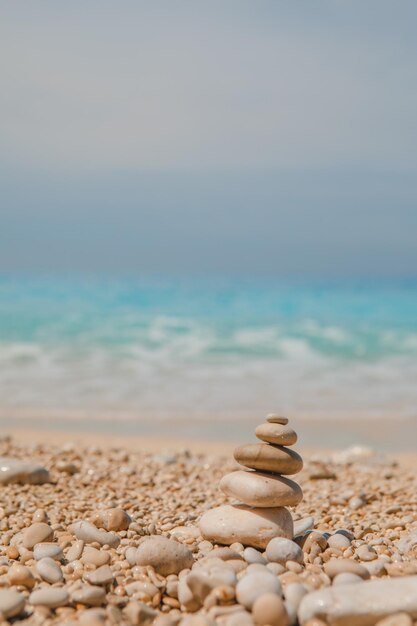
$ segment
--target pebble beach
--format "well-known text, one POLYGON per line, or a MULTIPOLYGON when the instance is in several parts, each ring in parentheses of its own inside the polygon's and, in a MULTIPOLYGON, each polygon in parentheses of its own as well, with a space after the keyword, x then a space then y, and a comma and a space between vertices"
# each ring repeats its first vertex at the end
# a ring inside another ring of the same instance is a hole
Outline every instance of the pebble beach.
POLYGON ((358 446, 336 451, 303 452, 303 469, 295 477, 305 496, 296 506, 287 506, 293 520, 292 537, 275 537, 264 548, 242 543, 226 537, 221 544, 204 538, 199 524, 201 517, 214 508, 233 504, 233 500, 219 489, 219 482, 228 473, 241 468, 225 445, 183 445, 156 441, 102 443, 92 437, 77 439, 20 436, 3 434, 0 444, 1 467, 0 538, 0 612, 3 623, 84 625, 121 624, 128 626, 326 626, 410 626, 417 623, 417 480, 413 455, 407 461, 358 446))

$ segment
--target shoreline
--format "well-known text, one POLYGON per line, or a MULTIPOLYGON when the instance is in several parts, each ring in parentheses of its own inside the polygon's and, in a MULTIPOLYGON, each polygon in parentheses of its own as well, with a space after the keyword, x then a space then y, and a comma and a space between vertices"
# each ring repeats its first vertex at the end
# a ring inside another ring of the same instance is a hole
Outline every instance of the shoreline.
MULTIPOLYGON (((206 450, 208 445, 217 450, 223 448, 229 451, 243 439, 253 438, 253 430, 258 418, 236 417, 232 419, 192 419, 188 418, 158 419, 145 418, 134 420, 85 419, 81 420, 68 419, 32 418, 19 419, 15 417, 8 418, 0 417, 0 434, 14 434, 27 440, 27 434, 30 433, 31 438, 59 441, 77 438, 94 441, 101 440, 120 441, 122 446, 129 446, 131 441, 168 442, 175 448, 186 446, 195 449, 201 446, 206 450)), ((367 446, 384 453, 416 453, 415 434, 417 430, 417 419, 391 419, 349 420, 301 418, 292 418, 291 422, 299 434, 299 445, 306 450, 325 450, 342 449, 355 445, 367 446)))

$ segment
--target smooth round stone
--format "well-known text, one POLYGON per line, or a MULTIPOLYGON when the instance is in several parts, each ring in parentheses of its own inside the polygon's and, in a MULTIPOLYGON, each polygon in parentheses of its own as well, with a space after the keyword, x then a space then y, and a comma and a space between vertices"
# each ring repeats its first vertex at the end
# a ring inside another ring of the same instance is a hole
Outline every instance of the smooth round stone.
POLYGON ((297 440, 297 434, 290 426, 281 424, 267 422, 258 426, 255 431, 256 437, 268 443, 276 444, 284 446, 290 446, 295 444, 297 440))
POLYGON ((25 597, 17 591, 10 589, 0 589, 0 616, 5 619, 18 615, 23 609, 25 604, 25 597))
POLYGON ((364 566, 357 562, 351 559, 332 559, 324 564, 324 570, 327 575, 331 578, 333 578, 339 574, 344 573, 350 573, 355 574, 359 576, 363 579, 367 579, 371 576, 368 571, 364 566))
POLYGON ((136 553, 136 563, 139 565, 150 565, 154 568, 156 572, 164 576, 171 574, 178 574, 181 570, 191 568, 194 562, 193 555, 187 546, 171 539, 159 535, 145 539, 139 546, 136 553))
POLYGON ((36 565, 36 570, 43 580, 52 584, 59 582, 63 580, 63 574, 61 569, 58 563, 53 559, 49 557, 45 557, 38 561, 36 565))
POLYGON ((85 575, 85 580, 93 585, 105 585, 109 584, 113 581, 114 577, 113 573, 111 569, 108 565, 104 565, 99 567, 95 570, 87 572, 85 575))
POLYGON ((80 559, 81 556, 83 552, 84 546, 84 541, 80 540, 76 540, 70 547, 67 552, 66 555, 66 559, 69 563, 76 560, 80 559))
POLYGON ((303 536, 307 533, 306 532, 314 528, 315 521, 313 517, 309 516, 309 517, 304 518, 294 521, 294 537, 303 536))
POLYGON ((38 561, 46 557, 52 558, 58 561, 62 560, 65 557, 61 548, 57 543, 46 542, 36 544, 33 550, 33 554, 34 558, 38 561))
POLYGON ((132 520, 128 514, 121 508, 112 508, 104 511, 100 511, 94 514, 91 519, 91 522, 98 527, 103 528, 108 531, 116 531, 127 530, 132 520))
POLYGON ((39 465, 34 463, 6 457, 0 457, 0 484, 31 484, 35 485, 50 482, 50 476, 47 469, 39 465))
POLYGON ((55 608, 66 605, 69 601, 69 595, 66 589, 61 587, 47 587, 33 591, 29 597, 29 603, 36 606, 45 606, 51 608, 55 608))
POLYGON ((83 551, 80 561, 84 564, 92 564, 98 567, 108 564, 110 560, 110 553, 104 550, 99 550, 91 546, 86 546, 83 551))
POLYGON ((343 573, 337 574, 333 579, 333 585, 353 584, 362 582, 363 580, 361 577, 356 574, 345 572, 343 573))
POLYGON ((272 538, 279 536, 290 539, 293 535, 293 523, 291 515, 288 510, 283 507, 273 508, 254 508, 243 505, 223 505, 205 513, 200 520, 199 525, 203 537, 214 542, 229 545, 237 541, 246 546, 264 549, 272 538))
POLYGON ((299 454, 289 448, 263 443, 261 444, 248 444, 240 446, 234 452, 234 457, 237 462, 249 468, 268 472, 272 472, 285 475, 298 473, 303 468, 303 461, 299 454))
POLYGON ((266 418, 267 422, 272 423, 280 424, 284 425, 288 424, 288 418, 281 416, 278 414, 271 413, 266 416, 266 418))
POLYGON ((266 565, 267 561, 263 555, 257 550, 256 549, 251 547, 246 547, 243 553, 243 557, 248 564, 259 564, 266 565))
POLYGON ((266 548, 265 555, 269 562, 274 562, 283 565, 288 561, 294 561, 300 563, 302 563, 304 559, 304 555, 302 550, 297 543, 289 539, 280 537, 276 537, 269 542, 266 548))
POLYGON ((236 598, 239 604, 250 610, 257 599, 263 594, 269 592, 281 596, 282 590, 279 579, 269 572, 265 571, 266 572, 253 572, 246 575, 240 579, 236 587, 236 598))
POLYGON ((220 482, 220 487, 225 494, 235 498, 244 503, 250 506, 263 507, 295 506, 302 500, 303 494, 300 486, 295 482, 287 478, 259 472, 239 470, 228 474, 223 477, 220 482))
POLYGON ((275 594, 265 593, 256 599, 252 608, 252 616, 254 621, 257 626, 288 626, 288 615, 282 598, 275 594))
POLYGON ((47 524, 43 522, 36 522, 24 530, 22 539, 23 545, 26 549, 32 550, 36 544, 46 542, 48 542, 53 539, 53 531, 51 527, 47 524))
POLYGON ((20 585, 30 589, 35 585, 35 579, 31 571, 27 566, 17 563, 13 563, 8 572, 8 579, 11 585, 20 585))
POLYGON ((334 548, 342 549, 343 550, 347 548, 351 545, 351 542, 349 538, 344 535, 340 533, 335 533, 328 538, 328 546, 334 548))

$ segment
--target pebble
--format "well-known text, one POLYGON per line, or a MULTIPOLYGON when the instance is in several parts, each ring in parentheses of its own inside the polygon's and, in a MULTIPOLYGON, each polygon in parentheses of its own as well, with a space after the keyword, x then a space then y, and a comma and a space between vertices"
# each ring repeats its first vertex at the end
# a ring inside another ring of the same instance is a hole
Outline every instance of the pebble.
POLYGON ((267 422, 258 426, 255 431, 256 437, 268 443, 276 444, 284 446, 289 446, 294 445, 297 441, 297 434, 292 428, 287 425, 267 422))
POLYGON ((72 592, 71 597, 72 601, 76 603, 82 604, 88 606, 99 606, 104 603, 106 596, 106 591, 102 587, 85 584, 72 592))
POLYGON ((413 626, 413 621, 407 613, 401 612, 389 616, 377 622, 376 626, 413 626))
POLYGON ((265 593, 269 592, 281 596, 282 592, 281 585, 279 579, 265 569, 266 571, 252 572, 244 576, 239 581, 236 587, 236 598, 239 604, 250 610, 257 599, 265 593))
POLYGON ((374 560, 378 558, 378 556, 374 549, 370 546, 366 544, 362 544, 357 548, 355 553, 359 558, 360 561, 370 561, 374 560))
POLYGON ((250 547, 246 547, 243 553, 243 557, 248 564, 255 564, 253 563, 262 564, 267 564, 267 560, 259 551, 254 548, 250 547))
POLYGON ((45 581, 52 584, 57 583, 63 580, 63 574, 61 569, 58 563, 53 559, 49 557, 44 557, 37 562, 36 566, 36 570, 41 578, 45 581))
POLYGON ((351 542, 349 538, 344 535, 340 533, 336 533, 336 534, 331 535, 327 540, 329 546, 335 548, 341 549, 343 550, 347 548, 351 545, 351 542))
POLYGON ((66 559, 69 563, 70 562, 80 559, 81 556, 83 552, 84 546, 84 541, 80 540, 76 540, 70 547, 67 552, 66 555, 66 559))
POLYGON ((131 519, 127 512, 120 508, 112 508, 107 510, 95 513, 91 519, 92 523, 98 527, 103 528, 108 531, 116 531, 127 530, 132 520, 131 519))
POLYGON ((349 559, 332 559, 324 564, 324 570, 327 575, 332 578, 341 573, 350 573, 355 574, 359 576, 363 579, 368 579, 370 575, 367 569, 362 565, 353 560, 349 559))
POLYGON ((60 562, 64 557, 62 549, 57 543, 47 542, 42 542, 34 545, 33 553, 34 559, 38 561, 43 558, 48 557, 52 558, 60 562))
POLYGON ((221 480, 219 485, 224 493, 250 506, 261 507, 295 506, 302 500, 303 494, 301 488, 296 482, 284 477, 258 472, 238 470, 225 475, 221 480))
POLYGON ((80 560, 83 564, 92 564, 98 567, 108 564, 110 560, 110 553, 104 550, 99 550, 91 546, 86 546, 83 551, 80 560))
POLYGON ((87 572, 84 577, 86 581, 94 585, 105 585, 109 584, 113 581, 114 577, 113 573, 111 569, 108 565, 104 565, 92 571, 87 572))
POLYGON ((265 593, 257 598, 252 607, 252 616, 256 625, 259 626, 288 626, 288 615, 283 601, 281 597, 273 593, 265 593))
POLYGON ((380 620, 395 613, 405 612, 415 619, 417 615, 417 576, 370 580, 352 585, 343 585, 317 590, 304 597, 299 607, 298 616, 301 626, 313 618, 320 618, 331 624, 342 624, 372 626, 380 620))
POLYGON ((136 561, 138 565, 150 565, 154 568, 156 572, 164 576, 171 574, 178 574, 182 569, 191 568, 194 561, 192 553, 187 546, 176 541, 162 536, 153 536, 144 540, 137 549, 136 556, 136 561))
POLYGON ((0 457, 0 484, 6 485, 9 484, 27 484, 36 485, 50 482, 50 476, 47 469, 39 465, 34 463, 6 457, 0 457))
POLYGON ((274 445, 273 444, 245 444, 235 449, 234 454, 235 460, 242 465, 250 468, 268 472, 272 472, 285 475, 298 473, 302 470, 303 462, 299 454, 292 449, 274 445))
POLYGON ((315 522, 314 518, 311 516, 294 521, 294 531, 293 536, 296 537, 305 535, 306 532, 314 528, 315 522))
POLYGON ((117 547, 120 542, 120 538, 113 532, 109 532, 98 528, 92 523, 85 521, 77 521, 71 526, 72 531, 78 539, 82 540, 86 543, 91 543, 98 542, 101 546, 106 545, 112 547, 117 547))
POLYGON ((199 525, 203 537, 217 543, 229 545, 238 540, 243 545, 264 549, 272 538, 280 536, 290 539, 293 535, 293 524, 291 515, 288 510, 282 507, 278 508, 252 508, 245 505, 224 505, 207 511, 200 520, 199 525))
POLYGON ((345 572, 343 573, 337 574, 333 579, 332 584, 335 585, 339 585, 354 584, 362 582, 363 580, 361 577, 356 574, 351 573, 349 572, 345 572))
POLYGON ((25 529, 23 533, 22 542, 24 547, 30 550, 33 549, 36 544, 46 542, 53 541, 54 533, 51 527, 47 524, 43 522, 35 522, 25 529))
POLYGON ((268 561, 278 563, 284 566, 287 561, 294 561, 299 563, 303 563, 304 555, 303 551, 299 546, 299 545, 292 540, 280 537, 276 537, 269 542, 266 548, 265 554, 268 561))
POLYGON ((35 579, 33 575, 31 570, 26 566, 18 563, 13 563, 8 572, 8 579, 10 584, 18 586, 23 586, 31 590, 35 584, 35 579))
POLYGON ((0 616, 6 619, 13 617, 17 615, 23 610, 25 603, 25 597, 20 593, 12 589, 0 589, 0 616))
POLYGON ((49 608, 55 608, 66 605, 69 601, 69 595, 66 589, 62 587, 46 587, 44 588, 33 591, 29 597, 29 603, 35 606, 45 606, 49 608))
POLYGON ((270 413, 272 414, 268 414, 266 418, 267 422, 271 423, 284 425, 288 424, 288 418, 281 416, 278 414, 270 413))

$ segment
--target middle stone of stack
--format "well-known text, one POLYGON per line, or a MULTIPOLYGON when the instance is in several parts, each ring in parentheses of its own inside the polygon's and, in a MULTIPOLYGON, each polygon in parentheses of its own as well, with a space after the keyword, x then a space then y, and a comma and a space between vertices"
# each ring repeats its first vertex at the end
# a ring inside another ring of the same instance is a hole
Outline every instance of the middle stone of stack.
POLYGON ((302 499, 303 495, 301 487, 295 482, 285 476, 298 473, 303 468, 303 461, 299 454, 287 447, 297 442, 297 436, 295 432, 287 423, 286 418, 281 418, 279 424, 277 416, 274 422, 269 421, 256 427, 255 435, 264 443, 241 445, 234 452, 234 457, 237 462, 249 469, 234 471, 224 476, 220 482, 220 487, 224 493, 239 500, 248 506, 269 508, 291 506, 297 505, 302 499))

